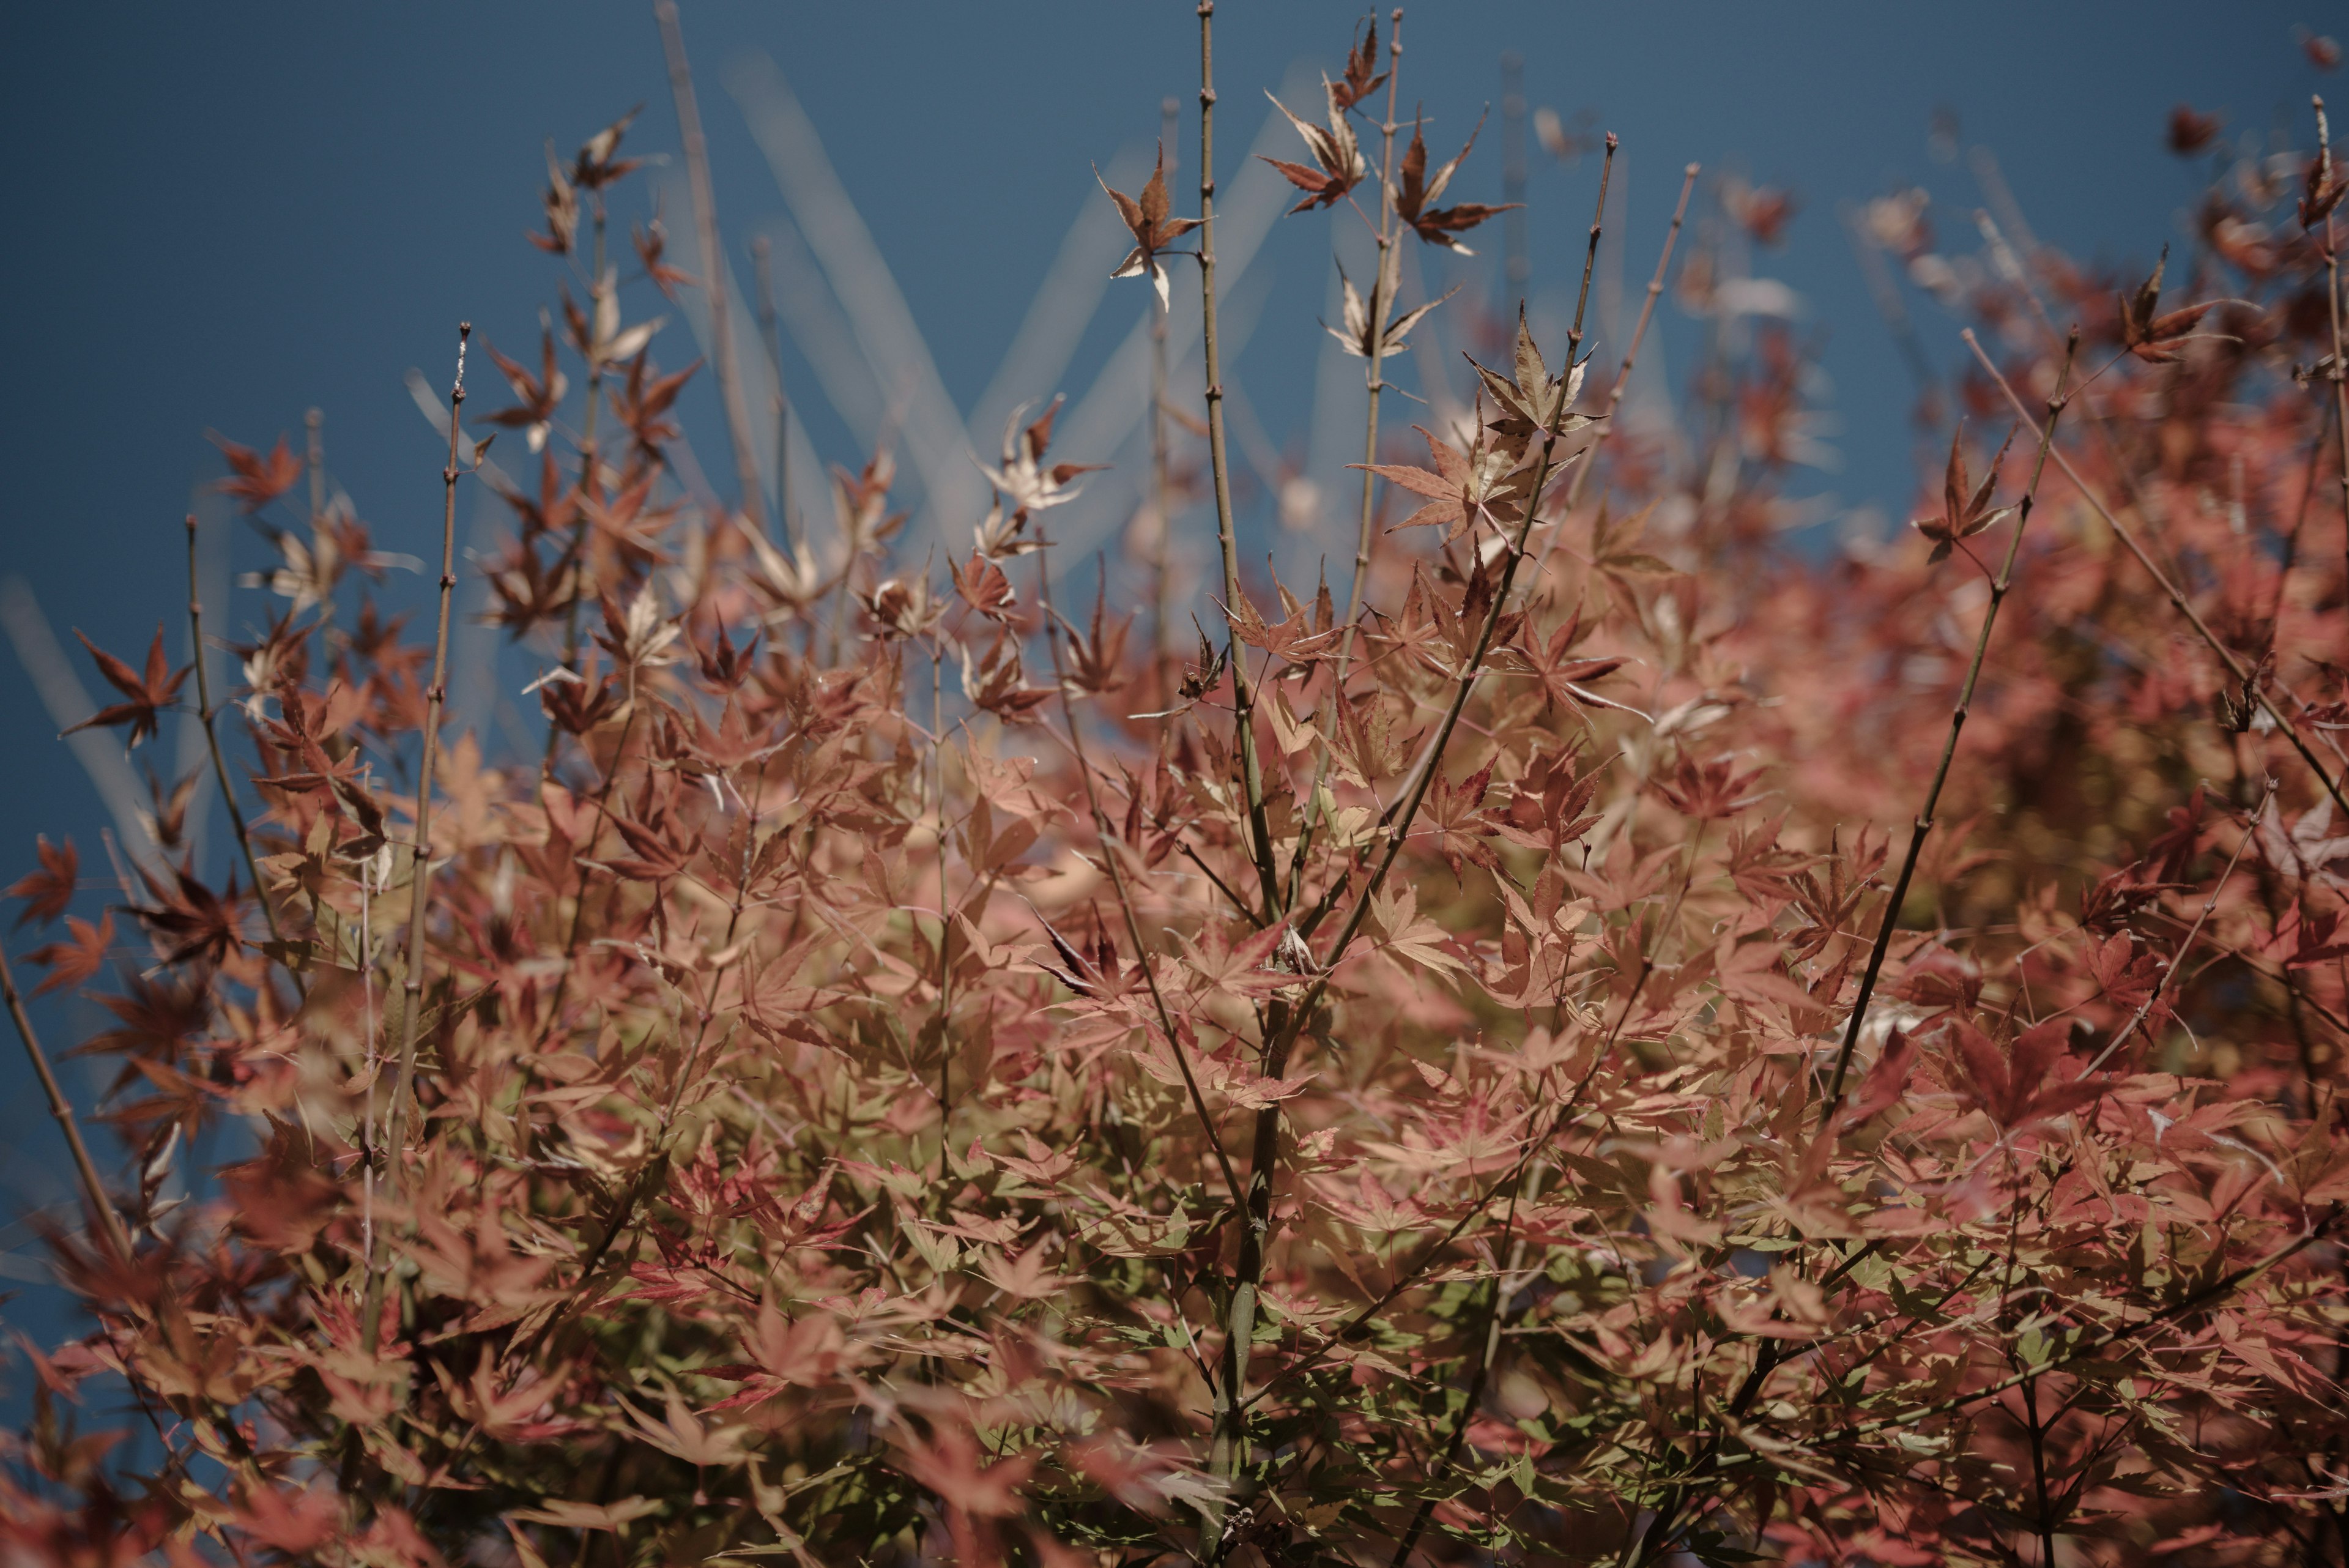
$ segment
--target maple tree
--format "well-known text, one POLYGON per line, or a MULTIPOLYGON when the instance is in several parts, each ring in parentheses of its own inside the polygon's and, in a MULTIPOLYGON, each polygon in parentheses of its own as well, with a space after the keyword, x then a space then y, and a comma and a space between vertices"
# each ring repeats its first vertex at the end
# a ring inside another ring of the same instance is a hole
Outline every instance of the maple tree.
MULTIPOLYGON (((1162 154, 1139 198, 1109 191, 1159 313, 1191 262, 1204 280, 1205 412, 1174 421, 1205 469, 1223 570, 1190 651, 1120 615, 1106 561, 1076 604, 1048 531, 1102 453, 1060 451, 1048 389, 1007 421, 990 505, 940 561, 904 549, 890 446, 831 476, 832 528, 780 535, 678 478, 680 369, 603 254, 631 111, 550 170, 538 247, 584 270, 530 363, 491 350, 512 404, 478 414, 451 382, 433 640, 379 605, 367 531, 339 504, 273 532, 272 613, 226 701, 195 682, 243 871, 209 882, 185 846, 189 788, 155 784, 157 860, 99 896, 71 844, 37 839, 15 885, 36 990, 93 995, 104 1100, 67 1104, 6 965, 0 984, 78 1165, 88 1224, 50 1236, 87 1330, 23 1353, 35 1416, 0 1449, 0 1539, 10 1562, 621 1563, 2336 1563, 2349 1553, 2348 1192, 2349 676, 2336 172, 2323 128, 2301 181, 2221 179, 2181 298, 2038 249, 1979 275, 1957 408, 2004 432, 1977 476, 1957 419, 1932 517, 1821 557, 1785 545, 1786 476, 1808 441, 1805 350, 1781 331, 1713 343, 1693 451, 1677 457, 1619 420, 1640 334, 1599 393, 1584 349, 1597 217, 1564 337, 1461 302, 1478 358, 1410 436, 1381 427, 1386 363, 1444 296, 1401 306, 1406 242, 1447 250, 1506 203, 1433 204, 1474 174, 1396 118, 1400 14, 1355 35, 1288 181, 1375 238, 1377 272, 1332 330, 1366 374, 1359 543, 1345 594, 1240 574, 1216 366, 1211 81, 1203 82, 1200 213, 1178 215, 1162 154), (458 491, 488 484, 512 524, 481 571, 498 627, 541 659, 533 755, 443 731, 458 491), (252 1128, 250 1156, 175 1185, 200 1133, 252 1128), (488 463, 466 421, 524 434, 523 479, 488 463), (88 1117, 130 1153, 109 1173, 79 1134, 88 1117)), ((119 701, 90 717, 134 746, 190 698, 158 635, 141 669, 90 648, 119 701)), ((311 459, 222 442, 228 492, 257 516, 287 505, 311 459)), ((1929 276, 1932 234, 1905 196, 1869 208, 1861 232, 1929 276)), ((1766 243, 1795 217, 1786 192, 1722 187, 1722 214, 1766 243)), ((1729 254, 1717 224, 1676 275, 1682 299, 1709 308, 1729 254)), ((646 285, 667 299, 704 284, 666 263, 657 216, 633 234, 646 285)), ((1693 167, 1639 320, 1667 288, 1693 167)), ((2165 134, 2194 153, 2217 126, 2180 108, 2165 134)), ((1175 483, 1163 421, 1154 526, 1175 483)))

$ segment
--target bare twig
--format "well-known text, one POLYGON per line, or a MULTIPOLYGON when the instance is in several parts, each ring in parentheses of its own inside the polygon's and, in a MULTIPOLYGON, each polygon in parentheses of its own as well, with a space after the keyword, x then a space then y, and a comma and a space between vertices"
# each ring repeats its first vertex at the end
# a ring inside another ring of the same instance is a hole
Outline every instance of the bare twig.
POLYGON ((771 243, 763 235, 753 238, 751 246, 761 327, 775 386, 773 403, 776 435, 776 500, 777 522, 783 548, 788 554, 796 550, 798 536, 792 513, 789 485, 790 462, 790 405, 784 384, 784 365, 781 331, 772 287, 771 243))
MULTIPOLYGON (((1171 706, 1165 667, 1173 656, 1173 643, 1169 636, 1170 566, 1174 504, 1167 410, 1168 381, 1168 311, 1163 306, 1151 316, 1152 372, 1151 419, 1152 453, 1152 501, 1155 520, 1154 536, 1148 541, 1152 592, 1152 694, 1154 709, 1164 710, 1171 706)), ((1160 149, 1177 140, 1175 132, 1179 101, 1171 96, 1163 100, 1160 149)))
MULTIPOLYGON (((2327 267, 2327 290, 2332 343, 2329 379, 2333 386, 2341 452, 2340 484, 2344 516, 2349 518, 2349 368, 2344 368, 2344 347, 2339 250, 2335 234, 2335 213, 2328 208, 2324 219, 2323 250, 2327 267)), ((2332 162, 2327 113, 2322 96, 2313 97, 2317 127, 2318 188, 2323 189, 2330 174, 2332 162)))
POLYGON ((1694 161, 1685 165, 1683 184, 1629 346, 1613 385, 1593 443, 1569 483, 1569 487, 1556 526, 1546 542, 1534 576, 1534 588, 1538 586, 1568 519, 1579 503, 1603 448, 1610 437, 1657 303, 1664 288, 1669 267, 1701 166, 1694 161))
POLYGON ((1916 385, 1920 402, 1932 398, 1936 389, 1933 369, 1874 236, 1868 232, 1858 210, 1847 202, 1839 210, 1839 217, 1873 301, 1891 335, 1916 385))
MULTIPOLYGON (((411 850, 409 927, 405 950, 404 1002, 398 1072, 390 1107, 384 1183, 388 1201, 396 1206, 401 1195, 409 1111, 412 1099, 427 959, 432 792, 438 757, 440 720, 445 701, 451 602, 454 586, 454 529, 466 354, 471 327, 460 322, 457 369, 450 396, 450 448, 443 472, 444 508, 436 646, 432 681, 427 691, 414 815, 415 836, 411 850)), ((371 1355, 378 1341, 386 1270, 380 1259, 369 1256, 362 1331, 365 1346, 371 1355)))
POLYGON ((64 1135, 84 1189, 84 1197, 92 1222, 103 1234, 118 1260, 128 1265, 134 1257, 130 1241, 99 1178, 69 1103, 60 1085, 25 1008, 4 949, 0 950, 0 994, 49 1104, 50 1111, 64 1135))
MULTIPOLYGON (((590 353, 587 362, 588 374, 579 446, 579 471, 574 490, 580 505, 557 570, 557 580, 566 587, 567 603, 562 669, 574 675, 579 671, 581 618, 584 608, 588 536, 593 523, 586 503, 602 500, 598 431, 605 359, 601 354, 590 353)), ((600 291, 605 284, 608 213, 603 188, 592 189, 592 291, 600 291)), ((542 756, 541 780, 550 777, 563 731, 550 723, 542 756)), ((596 294, 591 292, 590 311, 595 311, 596 294)))
MULTIPOLYGON (((1203 355, 1210 462, 1227 621, 1241 599, 1220 372, 1216 286, 1215 197, 1213 35, 1214 0, 1199 0, 1201 79, 1200 242, 1197 253, 1203 288, 1203 355)), ((1268 917, 1278 913, 1279 892, 1254 724, 1255 691, 1246 659, 1236 651, 1230 661, 1238 754, 1241 760, 1251 852, 1258 875, 1261 896, 1268 917)))
POLYGON ((286 949, 276 912, 259 871, 249 832, 228 773, 217 733, 216 716, 209 688, 197 565, 198 518, 191 513, 185 518, 189 574, 189 615, 198 695, 198 717, 206 738, 214 775, 257 901, 261 907, 278 960, 285 968, 298 995, 305 993, 303 981, 286 949))
POLYGON ((2064 408, 2080 337, 2076 327, 2070 335, 2054 393, 2048 400, 2048 425, 2038 431, 2039 445, 2029 483, 2021 500, 2002 566, 1991 584, 1990 595, 1971 659, 1952 710, 1950 728, 1940 760, 1916 819, 1900 869, 1889 895, 1849 1016, 1820 1115, 1822 1127, 1833 1117, 1880 971, 1890 945, 1943 788, 1950 773, 2001 607, 2012 586, 2013 570, 2052 446, 2055 424, 2064 408))

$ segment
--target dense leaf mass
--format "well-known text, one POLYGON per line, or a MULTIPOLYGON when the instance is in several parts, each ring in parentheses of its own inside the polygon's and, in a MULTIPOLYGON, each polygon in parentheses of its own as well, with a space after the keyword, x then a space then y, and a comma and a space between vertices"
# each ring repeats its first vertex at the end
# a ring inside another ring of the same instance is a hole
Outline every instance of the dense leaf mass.
MULTIPOLYGON (((429 856, 411 854, 430 642, 374 605, 362 530, 338 503, 279 535, 285 609, 218 704, 261 885, 156 860, 109 904, 56 845, 9 891, 55 939, 28 961, 103 1003, 104 1121, 139 1158, 88 1230, 53 1237, 89 1331, 24 1355, 37 1415, 6 1443, 0 1535, 8 1563, 660 1563, 770 1557, 807 1563, 2328 1563, 2349 1548, 2349 1300, 2345 1296, 2349 701, 2332 161, 2215 187, 2191 265, 2118 279, 2039 249, 1951 284, 1982 337, 1923 535, 1792 552, 1782 481, 1810 439, 1801 347, 1772 328, 1715 332, 1685 448, 1610 418, 1620 390, 1507 318, 1468 323, 1492 360, 1364 454, 1366 568, 1351 601, 1257 579, 1140 628, 1070 591, 1045 528, 1096 452, 1051 452, 1054 403, 1014 416, 997 503, 942 559, 898 545, 893 452, 832 479, 833 528, 778 541, 678 477, 675 371, 600 258, 624 119, 551 174, 542 248, 599 258, 533 357, 493 359, 517 401, 473 419, 529 432, 512 480, 452 435, 450 483, 498 485, 513 527, 486 571, 495 620, 541 655, 544 756, 451 734, 431 779, 429 856), (251 1128, 254 1151, 170 1203, 175 1160, 216 1122, 251 1128)), ((1444 245, 1498 205, 1429 206, 1464 174, 1397 139, 1371 32, 1304 133, 1303 206, 1361 202, 1382 243, 1444 245)), ((143 667, 98 654, 130 742, 187 696, 158 639, 143 667)), ((1182 515, 1221 431, 1178 393, 1152 527, 1182 515)), ((1190 231, 1160 174, 1119 208, 1158 295, 1190 231)), ((1955 278, 1908 198, 1886 198, 1859 229, 1919 277, 1955 278)), ((222 441, 243 504, 291 512, 305 466, 281 441, 268 455, 222 441)), ((1407 325, 1386 265, 1342 333, 1371 379, 1407 325)), ((1674 276, 1681 304, 1730 321, 1728 246, 1712 231, 1674 276)))

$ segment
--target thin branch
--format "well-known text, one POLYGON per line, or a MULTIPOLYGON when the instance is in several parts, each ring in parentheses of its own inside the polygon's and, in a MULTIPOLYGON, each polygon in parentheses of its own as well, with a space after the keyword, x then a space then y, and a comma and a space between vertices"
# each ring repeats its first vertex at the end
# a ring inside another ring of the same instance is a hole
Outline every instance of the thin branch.
MULTIPOLYGON (((2332 353, 2329 378, 2333 387, 2341 454, 2340 485, 2344 516, 2349 519, 2349 368, 2344 368, 2344 345, 2339 250, 2335 234, 2335 213, 2328 208, 2324 220, 2323 248, 2327 269, 2327 290, 2332 342, 2332 353)), ((2313 99, 2317 126, 2320 189, 2324 185, 2331 168, 2329 125, 2323 98, 2315 95, 2313 99)))
POLYGON ((1817 1447, 1872 1436, 1900 1427, 1914 1426, 2000 1396, 2027 1381, 2095 1356, 2112 1346, 2140 1336, 2224 1298, 2323 1239, 2339 1220, 2338 1209, 2326 1219, 2254 1262, 2227 1273, 2147 1317, 2075 1343, 2062 1356, 1970 1392, 1920 1408, 1864 1421, 1814 1439, 1817 1447))
POLYGON ((2002 604, 2010 590, 2020 546, 2033 511, 2077 353, 2079 334, 2076 328, 2070 335, 2054 393, 2048 402, 2049 423, 2042 430, 2031 477, 2023 497, 2001 568, 1991 583, 1990 596, 1970 664, 1952 711, 1951 724, 1940 758, 1913 827, 1901 867, 1888 898, 1819 1113, 1823 1129, 1834 1116, 1875 988, 1890 945, 1943 788, 1949 775, 2002 604))
MULTIPOLYGON (((1526 512, 1473 652, 1465 662, 1443 721, 1423 755, 1413 787, 1391 815, 1388 846, 1323 960, 1316 981, 1295 1011, 1299 1024, 1326 991, 1331 975, 1367 917, 1371 903, 1402 849, 1466 704, 1484 670, 1484 661, 1509 597, 1518 566, 1526 556, 1526 541, 1539 509, 1539 500, 1554 464, 1555 450, 1567 413, 1567 400, 1561 395, 1547 429, 1528 495, 1526 512)), ((1583 337, 1583 315, 1601 228, 1594 216, 1581 292, 1561 376, 1562 391, 1583 337)), ((1600 185, 1600 213, 1617 142, 1609 132, 1600 185)))
POLYGON ((1566 524, 1580 500, 1600 453, 1615 427, 1615 421, 1638 359, 1641 345, 1658 301, 1665 286, 1666 276, 1701 165, 1692 161, 1684 168, 1684 179, 1666 238, 1625 356, 1616 378, 1592 445, 1569 484, 1557 527, 1553 528, 1537 565, 1534 581, 1538 586, 1566 524))
MULTIPOLYGON (((586 597, 583 589, 587 561, 587 545, 592 522, 587 503, 602 501, 598 428, 605 360, 600 354, 590 352, 587 360, 588 376, 579 445, 579 470, 575 488, 579 510, 556 570, 556 580, 568 587, 562 669, 575 676, 579 671, 581 618, 586 597)), ((602 188, 593 190, 591 312, 595 308, 596 294, 604 286, 606 263, 608 213, 602 188)), ((550 779, 562 733, 561 727, 549 723, 541 763, 541 782, 550 779)))
POLYGON ((2193 923, 2179 940, 2159 982, 2079 1075, 2085 1078, 2095 1073, 2118 1051, 2145 1023, 2162 998, 2174 987, 2187 958, 2217 905, 2220 897, 2255 836, 2258 823, 2271 805, 2276 790, 2276 780, 2266 779, 2261 799, 2253 810, 2242 836, 2218 880, 2204 901, 2193 923))
MULTIPOLYGON (((1200 0, 1196 11, 1200 24, 1201 89, 1200 239, 1197 253, 1203 288, 1203 357, 1210 461, 1227 624, 1241 598, 1225 428, 1225 392, 1221 383, 1216 286, 1215 198, 1213 36, 1214 0, 1200 0)), ((1241 762, 1251 850, 1268 917, 1278 915, 1279 890, 1254 727, 1255 691, 1243 658, 1231 659, 1238 750, 1241 762)))
POLYGON ((1180 1072, 1195 1112, 1234 1202, 1239 1201, 1243 1189, 1221 1140, 1157 978, 1132 898, 1120 854, 1123 846, 1100 802, 1097 783, 1087 755, 1064 671, 1059 639, 1059 622, 1051 607, 1045 534, 1040 518, 1036 523, 1040 608, 1073 757, 1084 786, 1086 801, 1100 843, 1102 855, 1126 929, 1169 1050, 1180 1072))
POLYGON ((761 329, 775 383, 773 400, 776 432, 776 511, 782 547, 788 555, 796 551, 798 537, 792 513, 789 486, 790 461, 790 405, 784 385, 784 366, 781 331, 772 287, 771 242, 763 234, 754 238, 751 244, 761 329))
POLYGON ((1316 768, 1290 867, 1283 908, 1293 908, 1299 895, 1312 841, 1324 815, 1321 800, 1351 660, 1371 563, 1374 532, 1381 400, 1389 317, 1393 304, 1390 280, 1399 277, 1398 227, 1392 191, 1397 88, 1400 72, 1402 7, 1394 8, 1391 20, 1386 117, 1381 126, 1382 151, 1374 270, 1369 309, 1366 424, 1356 547, 1342 634, 1331 676, 1328 710, 1323 720, 1316 768))
MULTIPOLYGON (((1152 371, 1151 390, 1152 493, 1155 517, 1154 537, 1149 541, 1149 562, 1152 587, 1152 707, 1164 711, 1172 705, 1165 669, 1174 653, 1169 635, 1170 566, 1174 502, 1167 412, 1168 381, 1168 311, 1163 306, 1151 316, 1152 371)), ((1178 100, 1171 96, 1163 100, 1160 149, 1175 140, 1178 100)))
POLYGON ((276 912, 259 871, 249 832, 228 773, 217 732, 215 711, 209 689, 197 562, 198 518, 191 513, 185 518, 189 575, 189 615, 198 694, 198 716, 206 738, 215 779, 243 858, 280 962, 284 964, 298 995, 306 995, 305 986, 286 949, 276 912))
POLYGON ((1860 213, 1847 201, 1839 209, 1839 217, 1873 300, 1917 386, 1920 405, 1933 397, 1937 388, 1933 369, 1885 262, 1882 250, 1866 226, 1860 213))
MULTIPOLYGON (((1408 837, 1416 813, 1440 767, 1444 750, 1476 685, 1507 601, 1556 458, 1556 450, 1567 416, 1572 371, 1578 350, 1617 140, 1610 132, 1587 253, 1582 287, 1557 383, 1558 392, 1526 496, 1525 514, 1477 639, 1407 800, 1397 812, 1386 851, 1365 885, 1304 996, 1289 1009, 1289 1017, 1268 1039, 1263 1070, 1268 1076, 1281 1076, 1298 1036, 1318 1005, 1408 837)), ((1268 1233, 1280 1113, 1277 1103, 1258 1114, 1247 1208, 1225 1352, 1225 1376, 1218 1387, 1213 1471, 1228 1480, 1236 1478, 1240 1465, 1246 1405, 1244 1386, 1268 1233)))
MULTIPOLYGON (((2238 684, 2248 684, 2251 674, 2149 556, 2137 539, 2099 498, 2058 448, 2051 455, 2095 512, 2153 579, 2169 601, 2223 664, 2238 684)), ((2252 689, 2252 695, 2311 769, 2338 809, 2349 816, 2349 795, 2323 767, 2291 722, 2263 690, 2252 689)), ((1969 328, 1961 336, 2018 415, 2036 433, 2038 427, 2022 400, 1969 328)))
MULTIPOLYGON (((412 1101, 427 953, 432 789, 438 757, 440 720, 445 701, 451 605, 454 587, 454 534, 466 349, 471 327, 460 322, 457 369, 450 396, 450 446, 443 472, 444 509, 436 647, 432 682, 427 690, 414 815, 415 837, 411 849, 409 927, 405 950, 406 968, 399 1066, 389 1115, 385 1184, 388 1201, 395 1207, 400 1199, 409 1107, 412 1101)), ((361 1334, 370 1355, 378 1343, 385 1274, 383 1260, 369 1256, 361 1334)))
MULTIPOLYGON (((1546 573, 1550 554, 1556 549, 1565 519, 1578 503, 1601 450, 1612 431, 1614 418, 1637 362, 1644 337, 1664 283, 1700 165, 1691 162, 1684 171, 1684 184, 1626 355, 1620 366, 1593 444, 1575 475, 1560 514, 1560 522, 1548 535, 1533 576, 1536 585, 1546 573)), ((1300 935, 1310 936, 1333 908, 1345 885, 1341 877, 1331 884, 1316 906, 1298 925, 1300 935)), ((1381 826, 1392 825, 1395 808, 1390 807, 1381 817, 1381 826)), ((1305 830, 1309 834, 1316 817, 1308 815, 1305 830)), ((1292 885, 1291 904, 1295 902, 1296 889, 1292 885)), ((1317 776, 1316 795, 1318 801, 1319 780, 1317 776)), ((1309 814, 1318 808, 1309 803, 1309 814)))
POLYGON ((128 1266, 134 1257, 130 1241, 98 1173, 73 1112, 34 1029, 13 977, 4 948, 0 950, 0 992, 16 1029, 67 1142, 82 1185, 90 1217, 119 1261, 128 1266))

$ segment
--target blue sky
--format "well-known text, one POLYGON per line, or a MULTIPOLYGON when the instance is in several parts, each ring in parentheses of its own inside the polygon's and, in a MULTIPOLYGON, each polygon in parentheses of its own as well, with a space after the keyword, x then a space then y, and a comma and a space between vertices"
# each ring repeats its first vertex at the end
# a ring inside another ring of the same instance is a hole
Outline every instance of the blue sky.
MULTIPOLYGON (((220 466, 205 431, 263 445, 323 408, 329 468, 386 549, 429 555, 438 521, 440 451, 402 379, 411 366, 444 383, 456 319, 512 353, 529 348, 562 272, 527 246, 549 136, 564 152, 639 101, 628 151, 662 155, 678 142, 648 6, 506 0, 497 5, 14 7, 0 27, 0 94, 14 236, 0 256, 10 362, 0 401, 16 454, 0 503, 0 594, 31 599, 60 641, 75 628, 130 654, 164 621, 168 646, 185 649, 181 517, 220 466)), ((2040 238, 2086 260, 2143 264, 2181 228, 2200 176, 2162 149, 2163 119, 2179 101, 2226 115, 2230 135, 2305 129, 2307 93, 2327 86, 2293 44, 2294 24, 2325 22, 2303 4, 1591 5, 1489 2, 1418 7, 1405 21, 1405 103, 1424 103, 1441 157, 1499 94, 1502 53, 1522 56, 1527 100, 1620 134, 1617 323, 1634 309, 1686 161, 1792 189, 1802 205, 1784 246, 1753 264, 1800 296, 1804 330, 1818 335, 1840 468, 1800 480, 1822 515, 1908 513, 1919 455, 1909 383, 1837 222, 1838 204, 1923 184, 1945 244, 1968 251, 1983 149, 2040 238), (1959 139, 1939 158, 1928 134, 1937 109, 1953 114, 1959 139)), ((1112 284, 1090 316, 1061 309, 1099 283, 1097 268, 1051 273, 1074 223, 1093 214, 1069 254, 1107 243, 1093 171, 1143 158, 1168 94, 1184 101, 1177 211, 1192 204, 1197 28, 1189 0, 1107 5, 799 6, 688 3, 684 14, 732 265, 746 286, 749 236, 807 244, 817 288, 792 302, 807 344, 785 366, 811 452, 830 462, 858 455, 858 396, 837 345, 870 340, 894 291, 936 372, 933 408, 970 422, 1032 309, 1066 340, 1036 385, 995 385, 995 404, 1065 390, 1081 402, 1142 316, 1143 285, 1112 284), (780 182, 768 156, 791 131, 793 101, 870 242, 869 255, 816 220, 828 192, 804 159, 780 182)), ((1257 454, 1334 490, 1356 452, 1316 432, 1350 387, 1341 427, 1359 431, 1359 379, 1330 381, 1316 317, 1331 315, 1331 218, 1272 223, 1226 308, 1247 339, 1227 371, 1263 431, 1257 454)), ((1357 11, 1319 0, 1225 3, 1218 16, 1219 157, 1234 230, 1268 88, 1339 61, 1357 11)), ((36 831, 73 835, 93 869, 109 814, 27 680, 0 680, 0 876, 27 868, 36 831)), ((1563 314, 1598 170, 1533 156, 1528 199, 1536 319, 1563 314)), ((67 1197, 60 1150, 12 1044, 0 1063, 0 1204, 12 1212, 67 1197)), ((34 1291, 0 1314, 47 1322, 30 1234, 20 1225, 0 1238, 0 1285, 34 1291)), ((730 493, 721 422, 706 377, 682 408, 702 466, 730 493)), ((1643 373, 1677 390, 1699 327, 1666 305, 1643 373)), ((674 163, 619 194, 616 223, 641 220, 660 189, 675 244, 690 231, 674 163)), ((1423 282, 1499 294, 1497 224, 1475 261, 1427 266, 1423 282)), ((1497 201, 1502 160, 1495 119, 1453 193, 1497 201)), ((1113 535, 1134 452, 1069 452, 1122 462, 1098 483, 1095 535, 1113 535)), ((673 366, 697 354, 688 322, 640 288, 630 312, 670 314, 657 353, 673 366)), ((262 618, 261 595, 209 590, 213 626, 233 636, 262 618)), ((1930 357, 1952 362, 1957 324, 1908 290, 1930 357)), ((89 1026, 89 1003, 50 999, 36 1012, 56 1047, 89 1026)), ((1273 529, 1257 504, 1261 543, 1308 571, 1325 541, 1273 529)), ((507 672, 481 661, 466 711, 491 728, 507 672)), ((140 759, 174 773, 192 760, 169 728, 140 759)), ((220 514, 238 570, 260 565, 263 545, 220 514)), ((70 1079, 86 1106, 98 1085, 78 1064, 70 1079)))

